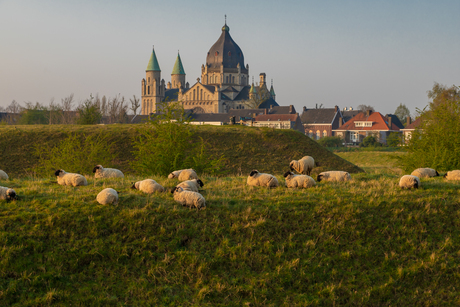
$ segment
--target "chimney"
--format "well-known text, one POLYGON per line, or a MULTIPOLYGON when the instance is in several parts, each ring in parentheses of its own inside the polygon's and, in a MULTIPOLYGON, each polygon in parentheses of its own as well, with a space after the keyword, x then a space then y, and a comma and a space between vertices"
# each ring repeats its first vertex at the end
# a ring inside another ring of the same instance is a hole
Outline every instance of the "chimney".
POLYGON ((272 110, 273 109, 273 105, 271 104, 270 106, 270 110, 272 110))
POLYGON ((293 114, 293 105, 290 105, 289 108, 289 113, 292 114, 293 114))
POLYGON ((339 111, 338 110, 338 106, 336 104, 335 108, 335 112, 339 111))
POLYGON ((407 123, 406 126, 410 125, 411 123, 411 117, 409 116, 407 116, 407 121, 406 119, 407 123))
POLYGON ((303 112, 306 112, 307 110, 306 106, 303 107, 303 112))
POLYGON ((268 111, 265 107, 264 112, 265 115, 268 114, 268 111))
POLYGON ((341 117, 339 117, 339 127, 343 125, 343 118, 341 117))
POLYGON ((366 116, 368 117, 372 114, 372 110, 366 110, 366 116))
POLYGON ((392 117, 390 116, 388 116, 388 125, 390 130, 392 130, 392 117))

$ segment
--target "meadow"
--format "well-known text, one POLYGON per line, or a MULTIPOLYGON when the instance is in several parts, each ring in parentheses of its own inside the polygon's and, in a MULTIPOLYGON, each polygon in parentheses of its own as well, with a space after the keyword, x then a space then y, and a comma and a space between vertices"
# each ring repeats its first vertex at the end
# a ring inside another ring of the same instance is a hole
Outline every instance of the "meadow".
MULTIPOLYGON (((338 154, 365 169, 366 173, 352 174, 353 181, 344 183, 319 182, 315 188, 304 190, 287 189, 283 186, 273 189, 246 186, 246 176, 203 177, 203 194, 207 201, 206 210, 192 210, 177 205, 169 192, 149 196, 130 188, 130 183, 141 178, 129 175, 122 180, 96 180, 88 175, 89 186, 79 188, 58 186, 54 179, 26 177, 10 179, 7 184, 18 192, 21 200, 0 204, 0 306, 138 306, 143 305, 164 306, 415 306, 459 305, 460 301, 458 288, 460 283, 460 220, 458 184, 444 181, 441 177, 422 181, 422 187, 416 191, 401 190, 397 186, 401 171, 391 165, 391 152, 348 152, 338 154), (119 204, 114 206, 98 205, 94 196, 105 187, 112 187, 121 192, 119 204)), ((164 177, 153 177, 167 188, 171 188, 178 182, 164 177)), ((284 179, 279 175, 278 180, 284 185, 284 179)))

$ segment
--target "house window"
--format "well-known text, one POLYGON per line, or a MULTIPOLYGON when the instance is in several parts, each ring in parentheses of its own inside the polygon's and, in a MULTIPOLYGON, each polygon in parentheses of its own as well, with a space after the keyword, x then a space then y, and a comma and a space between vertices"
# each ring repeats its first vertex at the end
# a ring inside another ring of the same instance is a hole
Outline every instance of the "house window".
POLYGON ((327 132, 325 129, 323 132, 323 137, 327 137, 327 132))
POLYGON ((310 130, 308 136, 311 138, 313 138, 313 132, 314 131, 310 130))
POLYGON ((357 132, 350 132, 350 140, 353 142, 358 142, 359 140, 359 133, 357 132))
POLYGON ((321 137, 321 132, 318 130, 317 130, 316 134, 316 138, 318 141, 321 137))
POLYGON ((374 122, 370 121, 355 121, 355 127, 372 127, 372 123, 374 122))

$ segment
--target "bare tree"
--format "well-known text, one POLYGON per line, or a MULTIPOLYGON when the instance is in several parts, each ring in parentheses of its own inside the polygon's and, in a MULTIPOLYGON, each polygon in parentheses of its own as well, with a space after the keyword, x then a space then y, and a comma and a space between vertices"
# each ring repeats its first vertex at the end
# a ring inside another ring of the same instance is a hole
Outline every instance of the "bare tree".
POLYGON ((137 99, 135 95, 134 94, 132 99, 130 99, 131 105, 130 110, 132 110, 135 116, 137 114, 137 110, 140 106, 140 100, 138 97, 137 99))
POLYGON ((365 112, 369 110, 373 111, 371 112, 375 112, 375 111, 374 107, 373 107, 369 105, 366 105, 362 104, 358 106, 357 109, 363 112, 365 112))
POLYGON ((104 95, 101 100, 100 107, 101 112, 103 116, 108 116, 108 108, 107 99, 105 95, 104 95))
POLYGON ((6 116, 6 120, 8 124, 12 124, 16 123, 19 119, 20 115, 19 114, 23 108, 21 105, 14 100, 13 100, 10 105, 5 108, 5 111, 9 114, 6 116))
POLYGON ((123 123, 125 120, 127 113, 128 109, 128 105, 124 103, 126 102, 125 101, 124 97, 118 98, 120 97, 116 97, 112 99, 109 99, 108 104, 108 113, 110 120, 109 118, 110 123, 123 123))
POLYGON ((68 96, 62 99, 61 100, 61 106, 60 104, 61 114, 62 124, 72 124, 75 122, 75 118, 72 113, 73 109, 74 101, 74 95, 73 93, 68 96))

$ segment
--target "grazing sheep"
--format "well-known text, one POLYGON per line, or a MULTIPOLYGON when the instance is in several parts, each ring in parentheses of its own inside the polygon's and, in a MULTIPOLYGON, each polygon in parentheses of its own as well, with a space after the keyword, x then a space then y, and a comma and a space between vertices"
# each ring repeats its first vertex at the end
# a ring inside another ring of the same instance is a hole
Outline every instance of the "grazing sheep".
POLYGON ((340 171, 327 171, 329 172, 324 172, 320 173, 317 177, 317 182, 320 182, 321 180, 330 181, 336 181, 338 182, 343 181, 347 181, 351 180, 351 177, 349 173, 348 172, 340 171))
POLYGON ((191 191, 186 191, 181 187, 176 187, 174 190, 174 200, 184 206, 195 207, 198 209, 206 207, 205 199, 200 193, 191 191))
POLYGON ((88 184, 86 178, 83 176, 79 174, 73 173, 68 173, 61 169, 55 171, 55 176, 57 176, 57 182, 59 185, 63 185, 74 186, 74 187, 79 186, 85 186, 88 184))
POLYGON ((93 173, 95 173, 95 178, 124 178, 124 175, 120 170, 112 168, 104 168, 100 165, 94 166, 93 173))
POLYGON ((313 178, 307 175, 294 175, 294 173, 290 171, 287 171, 284 175, 285 179, 285 183, 288 188, 306 188, 315 186, 316 184, 313 178))
POLYGON ((8 180, 9 177, 8 176, 3 170, 0 170, 0 180, 8 180))
POLYGON ((139 190, 145 193, 152 194, 156 192, 164 192, 164 187, 157 183, 155 180, 151 179, 144 179, 146 180, 139 181, 133 184, 131 188, 139 190))
POLYGON ((253 170, 248 177, 247 182, 248 185, 253 186, 255 186, 278 187, 279 185, 278 180, 273 175, 264 173, 260 173, 256 170, 253 170))
POLYGON ((9 188, 0 186, 0 200, 4 200, 8 201, 13 200, 17 200, 17 195, 14 189, 9 188))
POLYGON ((460 170, 455 170, 451 171, 449 171, 443 176, 448 180, 460 180, 460 170))
POLYGON ((411 173, 411 175, 416 176, 419 178, 427 178, 432 177, 439 176, 439 174, 436 170, 429 168, 418 168, 411 173))
POLYGON ((290 162, 289 166, 291 171, 295 170, 297 172, 301 174, 307 175, 311 175, 311 171, 315 166, 315 162, 312 156, 305 156, 299 160, 294 160, 290 162))
POLYGON ((97 195, 96 199, 99 203, 104 205, 107 204, 117 204, 118 202, 118 192, 115 190, 111 188, 107 188, 103 190, 97 195))
MULTIPOLYGON (((175 187, 180 187, 184 189, 186 191, 190 191, 199 192, 199 188, 204 186, 204 183, 199 179, 195 179, 191 180, 183 181, 175 187)), ((173 188, 171 192, 172 193, 174 192, 175 188, 173 188)))
POLYGON ((187 180, 198 179, 198 177, 195 170, 191 169, 182 169, 184 170, 179 170, 171 172, 168 176, 169 179, 178 178, 179 181, 183 181, 187 180))
POLYGON ((420 180, 417 176, 411 175, 405 175, 400 179, 399 183, 399 187, 409 189, 414 188, 419 188, 421 184, 420 185, 420 180))

